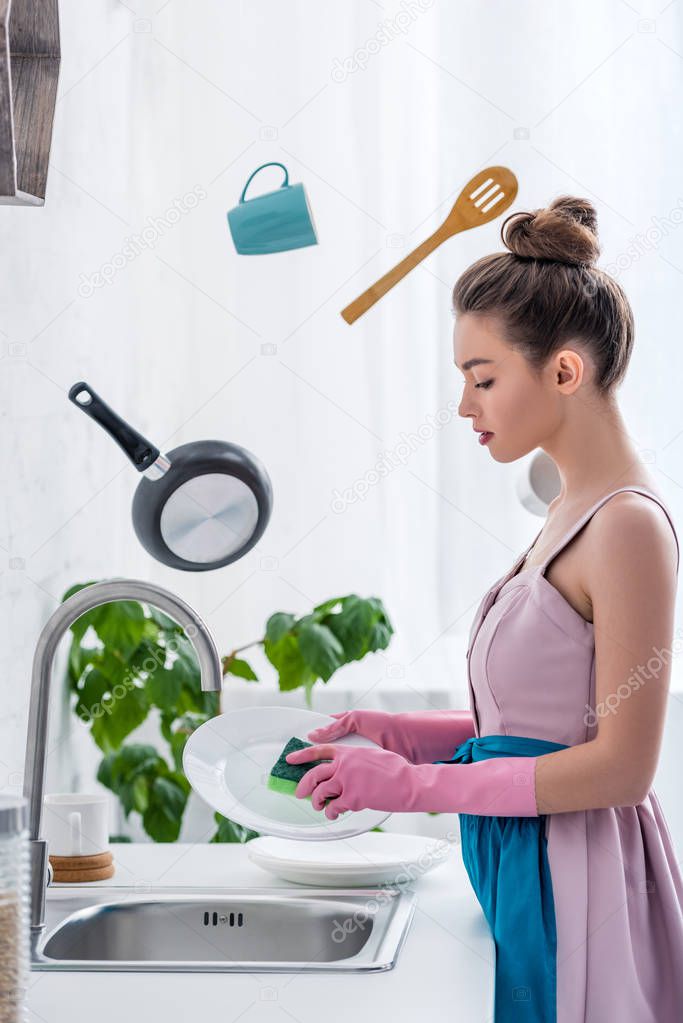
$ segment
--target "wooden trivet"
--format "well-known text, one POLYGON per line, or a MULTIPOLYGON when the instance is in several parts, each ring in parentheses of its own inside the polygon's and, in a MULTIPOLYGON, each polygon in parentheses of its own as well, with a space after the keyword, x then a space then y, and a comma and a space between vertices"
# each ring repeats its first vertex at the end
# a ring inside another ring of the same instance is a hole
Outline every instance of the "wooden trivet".
POLYGON ((113 876, 115 872, 112 853, 109 851, 104 853, 87 856, 48 856, 53 869, 53 882, 76 883, 104 880, 113 876))
POLYGON ((100 867, 109 865, 113 860, 113 856, 112 851, 108 850, 101 853, 89 855, 77 855, 67 856, 49 855, 50 862, 52 863, 54 869, 65 869, 70 870, 83 868, 88 869, 100 867))
POLYGON ((59 870, 53 872, 53 882, 72 883, 77 883, 104 880, 113 876, 115 871, 113 864, 99 868, 76 870, 59 870))

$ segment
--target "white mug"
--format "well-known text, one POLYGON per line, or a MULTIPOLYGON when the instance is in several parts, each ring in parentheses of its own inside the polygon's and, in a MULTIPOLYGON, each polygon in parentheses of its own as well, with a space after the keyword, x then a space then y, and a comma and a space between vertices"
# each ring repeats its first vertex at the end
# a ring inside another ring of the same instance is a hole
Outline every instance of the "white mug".
POLYGON ((63 856, 84 856, 97 854, 109 850, 109 801, 106 795, 82 793, 50 793, 44 796, 43 825, 43 838, 47 840, 48 855, 63 856))

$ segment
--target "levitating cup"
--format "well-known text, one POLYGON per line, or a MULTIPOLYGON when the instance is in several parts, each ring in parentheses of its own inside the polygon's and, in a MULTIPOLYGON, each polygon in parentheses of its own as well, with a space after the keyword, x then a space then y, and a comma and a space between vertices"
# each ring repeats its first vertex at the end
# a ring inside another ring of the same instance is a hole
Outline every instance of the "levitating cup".
POLYGON ((240 254, 250 255, 274 253, 317 244, 317 237, 312 214, 303 184, 290 185, 287 168, 277 161, 261 165, 248 178, 238 204, 226 214, 236 251, 240 254), (285 171, 285 178, 279 189, 245 200, 247 188, 256 174, 266 166, 279 166, 285 171))

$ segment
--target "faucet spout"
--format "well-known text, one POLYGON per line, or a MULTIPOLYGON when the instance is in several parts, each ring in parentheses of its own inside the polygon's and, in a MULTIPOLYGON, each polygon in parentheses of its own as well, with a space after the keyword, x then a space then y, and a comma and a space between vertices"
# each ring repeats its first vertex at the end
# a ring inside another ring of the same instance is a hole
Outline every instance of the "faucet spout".
POLYGON ((64 601, 48 620, 39 637, 34 656, 30 697, 23 793, 28 802, 29 822, 31 889, 31 935, 34 942, 44 927, 45 891, 48 881, 48 858, 47 843, 40 837, 45 778, 49 705, 54 659, 60 640, 72 624, 84 613, 99 605, 118 600, 139 600, 161 610, 178 623, 193 646, 200 666, 202 691, 220 691, 222 687, 222 667, 214 641, 206 625, 188 604, 171 592, 144 581, 114 578, 86 586, 64 601))

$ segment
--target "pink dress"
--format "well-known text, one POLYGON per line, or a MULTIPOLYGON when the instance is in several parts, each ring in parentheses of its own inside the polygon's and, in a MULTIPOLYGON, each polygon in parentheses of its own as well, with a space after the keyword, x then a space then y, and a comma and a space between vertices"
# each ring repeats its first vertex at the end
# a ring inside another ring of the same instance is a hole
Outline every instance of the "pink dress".
MULTIPOLYGON (((637 806, 612 807, 547 815, 545 831, 555 907, 557 935, 557 1023, 683 1023, 683 879, 667 824, 654 790, 637 806)), ((527 553, 485 593, 471 628, 467 653, 470 702, 476 736, 498 734, 529 736, 572 746, 594 739, 598 724, 595 712, 595 654, 593 624, 585 620, 544 576, 548 565, 607 500, 622 491, 636 491, 656 501, 664 510, 676 535, 671 515, 658 497, 642 487, 629 485, 604 496, 572 526, 541 564, 514 575, 527 553)))

